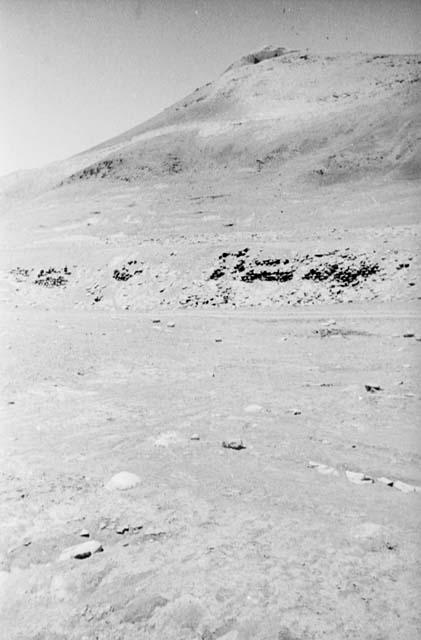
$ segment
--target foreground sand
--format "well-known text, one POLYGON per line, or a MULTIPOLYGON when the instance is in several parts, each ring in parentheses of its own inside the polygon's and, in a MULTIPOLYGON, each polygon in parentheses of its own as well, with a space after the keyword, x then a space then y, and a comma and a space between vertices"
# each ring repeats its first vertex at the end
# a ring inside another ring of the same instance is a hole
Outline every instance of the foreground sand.
POLYGON ((111 314, 24 309, 2 313, 6 359, 3 363, 10 380, 2 407, 2 533, 1 548, 2 638, 90 638, 213 639, 395 638, 413 640, 417 635, 419 492, 404 493, 379 482, 357 485, 348 481, 345 470, 360 471, 375 479, 383 476, 421 486, 417 429, 420 404, 418 389, 420 341, 402 335, 419 332, 419 307, 413 305, 335 306, 278 312, 111 314), (83 528, 103 546, 103 551, 83 560, 57 561, 63 549, 86 540, 78 535, 83 528), (108 491, 104 486, 115 473, 125 470, 139 474, 141 484, 125 492, 108 491), (239 451, 222 448, 222 440, 242 440, 246 448, 239 451), (325 464, 336 471, 325 475, 308 466, 309 460, 325 464), (382 391, 367 393, 364 384, 381 386, 382 391), (261 406, 248 413, 251 403, 261 406))

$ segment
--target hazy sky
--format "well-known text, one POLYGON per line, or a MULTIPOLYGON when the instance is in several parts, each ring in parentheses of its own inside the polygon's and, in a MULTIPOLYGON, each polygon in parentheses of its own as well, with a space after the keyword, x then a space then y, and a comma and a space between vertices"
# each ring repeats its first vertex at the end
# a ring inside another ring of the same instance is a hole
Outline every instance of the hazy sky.
POLYGON ((35 167, 66 157, 90 147, 138 124, 199 86, 213 79, 236 59, 266 44, 323 51, 421 52, 421 0, 0 0, 0 175, 18 169, 35 167))

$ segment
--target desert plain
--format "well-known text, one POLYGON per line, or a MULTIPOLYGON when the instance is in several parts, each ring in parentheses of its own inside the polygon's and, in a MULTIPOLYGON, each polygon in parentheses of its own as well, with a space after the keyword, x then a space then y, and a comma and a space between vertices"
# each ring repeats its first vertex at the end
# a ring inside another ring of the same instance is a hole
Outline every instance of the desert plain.
POLYGON ((415 640, 420 634, 420 397, 421 301, 419 254, 421 57, 363 54, 326 56, 271 47, 241 58, 216 79, 141 126, 64 162, 2 178, 0 275, 2 419, 1 426, 0 637, 9 640, 342 640, 415 640))

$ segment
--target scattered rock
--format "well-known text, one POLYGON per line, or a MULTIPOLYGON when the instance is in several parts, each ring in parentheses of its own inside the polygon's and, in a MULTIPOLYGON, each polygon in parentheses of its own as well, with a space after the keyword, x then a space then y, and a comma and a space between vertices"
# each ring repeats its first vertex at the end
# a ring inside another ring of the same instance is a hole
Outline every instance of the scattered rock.
POLYGON ((84 559, 89 557, 95 553, 104 551, 102 545, 98 541, 92 540, 68 548, 63 551, 59 557, 59 561, 63 561, 71 559, 84 559))
POLYGON ((223 441, 221 445, 225 448, 237 450, 241 450, 246 448, 242 441, 234 440, 230 440, 232 441, 223 441))
POLYGON ((116 533, 122 535, 127 532, 129 532, 129 528, 127 525, 123 525, 116 528, 116 533))
POLYGON ((170 328, 174 328, 175 326, 175 322, 171 321, 169 321, 166 326, 170 328))
POLYGON ((218 343, 222 343, 222 338, 215 338, 215 342, 218 343))
POLYGON ((157 540, 167 535, 166 531, 155 526, 150 526, 145 529, 143 529, 142 533, 145 539, 153 540, 157 540))
POLYGON ((200 438, 199 434, 195 434, 197 433, 191 435, 190 440, 194 440, 196 441, 200 440, 200 438))
POLYGON ((407 332, 409 333, 404 333, 403 336, 405 338, 414 338, 415 336, 415 334, 413 333, 407 332))
POLYGON ((381 478, 377 478, 377 481, 388 486, 393 487, 394 483, 394 481, 389 478, 385 477, 379 477, 381 478))
POLYGON ((374 483, 374 479, 367 475, 363 473, 358 472, 346 471, 346 475, 349 481, 355 484, 361 485, 364 484, 370 484, 374 483))
POLYGON ((310 468, 317 470, 320 474, 325 475, 330 475, 339 476, 339 472, 333 467, 321 463, 313 462, 315 461, 310 461, 307 466, 310 468))
POLYGON ((322 464, 314 461, 309 461, 307 465, 309 469, 310 468, 316 468, 322 464))
POLYGON ((375 385, 367 385, 366 383, 365 387, 366 391, 370 393, 375 393, 382 390, 381 386, 375 385))
POLYGON ((89 538, 90 536, 90 534, 88 530, 86 529, 82 529, 79 534, 80 537, 85 537, 89 538))
POLYGON ((108 490, 126 490, 134 487, 141 482, 140 477, 133 473, 125 471, 115 474, 107 484, 105 485, 108 490))
POLYGON ((152 323, 154 324, 158 324, 162 321, 159 319, 152 319, 152 323))
POLYGON ((397 549, 398 546, 397 543, 392 543, 386 540, 385 545, 387 549, 392 551, 397 549))

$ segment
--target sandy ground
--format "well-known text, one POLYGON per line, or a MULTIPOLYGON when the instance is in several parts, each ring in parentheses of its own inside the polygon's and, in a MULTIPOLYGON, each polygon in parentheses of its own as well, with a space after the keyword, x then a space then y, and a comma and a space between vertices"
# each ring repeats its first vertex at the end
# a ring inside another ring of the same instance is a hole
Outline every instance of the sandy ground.
POLYGON ((1 638, 248 638, 374 638, 415 639, 420 628, 417 611, 418 573, 419 492, 405 493, 379 482, 357 485, 347 480, 346 469, 421 486, 417 427, 419 423, 419 340, 402 336, 406 333, 420 335, 419 307, 378 305, 375 309, 362 305, 349 310, 340 306, 278 313, 269 312, 141 314, 58 313, 29 310, 2 315, 6 359, 1 362, 9 377, 3 404, 2 461, 2 625, 1 638), (104 550, 84 560, 58 561, 62 550, 84 541, 78 534, 85 528, 104 550), (126 491, 110 491, 103 486, 120 470, 137 473, 141 483, 126 491), (222 441, 242 440, 245 450, 223 449, 222 441), (311 460, 335 469, 326 475, 308 465, 311 460), (368 393, 364 384, 381 386, 380 392, 368 393))

